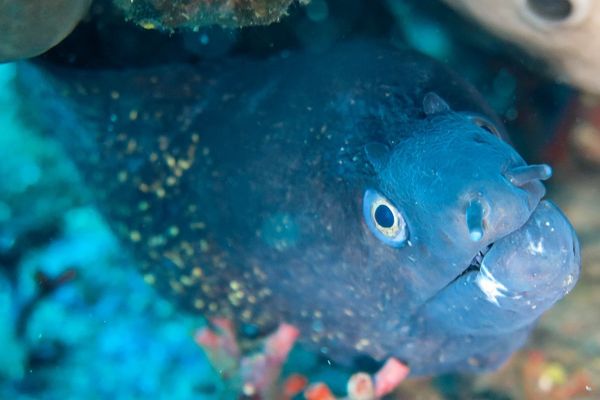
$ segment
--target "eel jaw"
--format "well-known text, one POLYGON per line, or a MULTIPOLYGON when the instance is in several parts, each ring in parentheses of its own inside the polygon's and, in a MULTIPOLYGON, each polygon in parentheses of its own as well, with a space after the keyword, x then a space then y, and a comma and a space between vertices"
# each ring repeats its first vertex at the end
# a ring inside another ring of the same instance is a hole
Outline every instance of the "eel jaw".
POLYGON ((460 276, 470 273, 475 273, 474 282, 490 302, 497 304, 500 297, 511 296, 515 298, 525 297, 545 299, 552 303, 567 294, 573 287, 578 277, 581 263, 579 245, 575 232, 564 215, 553 203, 543 200, 538 205, 528 220, 522 227, 490 244, 476 254, 470 265, 460 276))
POLYGON ((455 280, 466 274, 470 272, 476 271, 480 271, 484 259, 486 255, 490 250, 494 244, 494 241, 481 250, 474 256, 469 265, 455 280))

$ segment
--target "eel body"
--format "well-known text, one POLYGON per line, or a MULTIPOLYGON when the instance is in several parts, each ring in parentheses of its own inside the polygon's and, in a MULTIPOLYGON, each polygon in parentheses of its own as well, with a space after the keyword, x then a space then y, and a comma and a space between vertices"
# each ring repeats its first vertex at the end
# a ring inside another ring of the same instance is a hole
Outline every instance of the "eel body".
POLYGON ((375 43, 348 43, 319 56, 290 53, 264 60, 228 59, 190 65, 174 65, 132 70, 85 70, 23 64, 20 74, 28 107, 35 112, 35 122, 63 142, 112 227, 138 261, 146 280, 183 306, 208 316, 222 316, 233 319, 243 334, 266 333, 283 321, 299 328, 301 342, 343 364, 364 356, 380 360, 393 356, 407 363, 415 376, 454 370, 484 370, 497 366, 522 344, 537 318, 572 288, 578 277, 580 262, 577 238, 568 221, 553 203, 542 199, 545 193, 542 181, 551 175, 548 166, 529 166, 503 138, 502 129, 474 89, 444 67, 411 51, 394 49, 375 43))

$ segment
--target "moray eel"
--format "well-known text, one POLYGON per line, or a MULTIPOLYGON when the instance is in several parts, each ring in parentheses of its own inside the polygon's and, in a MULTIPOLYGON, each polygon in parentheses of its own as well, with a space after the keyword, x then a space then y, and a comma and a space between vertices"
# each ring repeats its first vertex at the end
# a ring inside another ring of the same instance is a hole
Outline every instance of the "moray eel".
POLYGON ((574 231, 561 211, 545 197, 543 183, 552 173, 547 165, 528 165, 504 138, 503 128, 474 89, 440 64, 409 51, 393 49, 377 43, 349 43, 319 56, 295 53, 257 60, 231 58, 192 65, 172 65, 133 70, 93 70, 24 64, 20 68, 23 96, 36 123, 63 142, 111 225, 141 265, 145 279, 182 305, 206 316, 222 316, 235 320, 242 334, 263 334, 285 321, 301 331, 300 343, 342 364, 366 357, 380 361, 393 356, 407 363, 414 377, 456 370, 481 371, 496 367, 523 343, 538 317, 574 287, 580 268, 579 245, 574 231))

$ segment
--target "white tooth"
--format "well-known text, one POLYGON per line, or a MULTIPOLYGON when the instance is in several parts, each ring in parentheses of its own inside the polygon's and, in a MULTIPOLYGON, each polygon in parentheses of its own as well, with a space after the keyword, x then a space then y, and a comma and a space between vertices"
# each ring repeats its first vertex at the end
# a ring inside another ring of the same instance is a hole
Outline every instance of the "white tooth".
POLYGON ((505 297, 504 293, 508 291, 508 289, 492 275, 486 267, 483 261, 481 264, 480 270, 475 279, 475 283, 484 294, 487 300, 499 307, 498 297, 505 297))

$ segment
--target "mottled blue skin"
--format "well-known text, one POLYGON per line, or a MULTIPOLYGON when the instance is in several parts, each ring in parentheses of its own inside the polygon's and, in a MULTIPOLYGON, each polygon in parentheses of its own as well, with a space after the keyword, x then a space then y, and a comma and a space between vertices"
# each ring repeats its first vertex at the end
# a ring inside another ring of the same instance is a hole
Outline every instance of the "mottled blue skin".
POLYGON ((171 66, 137 71, 82 71, 24 66, 20 69, 25 94, 41 125, 60 138, 73 156, 110 223, 138 259, 146 278, 182 304, 210 316, 223 315, 235 319, 244 333, 256 329, 264 334, 282 321, 301 328, 301 342, 341 363, 365 355, 380 360, 394 356, 408 363, 414 376, 454 370, 478 371, 496 367, 523 343, 535 320, 574 286, 580 266, 578 243, 570 224, 553 204, 541 200, 545 188, 537 181, 522 187, 513 186, 503 175, 508 169, 526 164, 510 145, 467 118, 474 113, 495 121, 474 90, 446 69, 421 56, 372 43, 344 44, 324 56, 297 55, 254 61, 238 59, 191 66, 171 66), (401 211, 407 225, 408 241, 397 248, 379 240, 364 222, 362 196, 370 188, 382 194, 401 211), (485 199, 485 233, 480 242, 471 241, 465 218, 466 206, 474 199, 485 199), (483 261, 486 270, 468 268, 478 252, 495 243, 483 261), (424 105, 425 96, 435 91, 451 108, 424 105), (365 151, 374 142, 381 151, 365 151))

